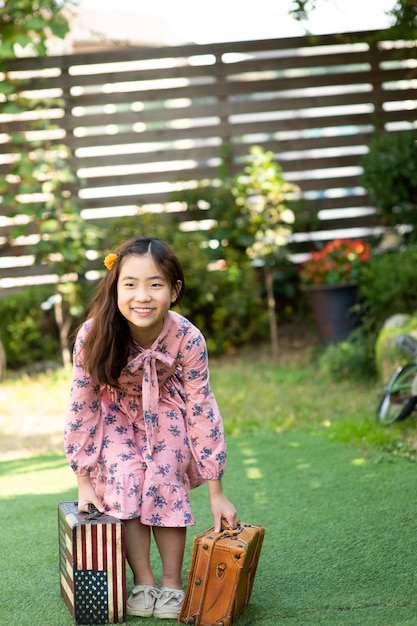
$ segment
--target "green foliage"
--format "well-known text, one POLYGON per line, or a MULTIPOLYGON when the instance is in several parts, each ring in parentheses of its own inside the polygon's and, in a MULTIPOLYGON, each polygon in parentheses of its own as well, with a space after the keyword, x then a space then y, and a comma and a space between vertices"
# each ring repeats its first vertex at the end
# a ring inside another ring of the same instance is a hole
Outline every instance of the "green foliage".
POLYGON ((319 363, 320 371, 331 378, 336 381, 340 381, 346 378, 358 382, 375 378, 376 371, 373 350, 374 345, 372 340, 365 333, 362 326, 351 333, 347 340, 336 344, 327 346, 325 350, 319 358, 319 363))
POLYGON ((320 370, 336 380, 341 380, 346 377, 353 380, 375 378, 380 371, 380 332, 387 318, 400 313, 411 316, 410 328, 415 328, 415 317, 417 310, 417 293, 415 289, 415 269, 417 262, 417 246, 411 246, 403 250, 371 255, 369 261, 362 266, 358 287, 359 313, 361 320, 361 326, 351 333, 347 341, 327 347, 319 358, 320 370))
POLYGON ((278 337, 275 294, 274 289, 274 269, 279 261, 283 262, 288 259, 288 244, 293 227, 295 217, 292 207, 299 189, 294 185, 287 182, 282 173, 281 166, 274 161, 274 153, 265 151, 261 146, 252 146, 249 155, 244 159, 245 165, 242 172, 236 176, 232 183, 231 189, 239 212, 238 219, 249 235, 249 239, 245 254, 257 265, 263 267, 263 271, 269 320, 272 358, 278 358, 278 337))
MULTIPOLYGON (((59 328, 54 312, 53 302, 60 294, 64 296, 64 289, 76 290, 79 301, 85 303, 92 295, 92 286, 80 282, 74 286, 69 283, 59 285, 58 295, 54 285, 31 286, 0 299, 0 316, 1 322, 0 337, 6 353, 8 369, 13 370, 43 361, 48 360, 60 361, 61 352, 59 328)), ((68 334, 70 337, 74 329, 81 319, 84 307, 78 306, 71 310, 71 323, 68 329, 68 334)))
POLYGON ((53 288, 49 286, 38 286, 29 288, 0 300, 1 338, 6 354, 8 369, 16 369, 41 360, 57 360, 59 353, 59 342, 58 333, 52 312, 42 310, 41 306, 53 293, 53 288))
POLYGON ((391 226, 406 224, 417 226, 417 151, 416 134, 414 130, 395 133, 391 132, 382 132, 374 136, 370 144, 368 153, 362 158, 363 174, 360 182, 367 188, 372 203, 380 209, 382 223, 391 226))
MULTIPOLYGON (((223 256, 218 264, 222 269, 209 270, 210 266, 207 248, 201 246, 197 241, 191 245, 182 246, 181 259, 185 268, 186 286, 186 296, 183 313, 205 333, 210 352, 219 354, 259 338, 266 337, 266 323, 263 304, 260 297, 259 277, 247 258, 241 252, 225 246, 218 254, 223 256)), ((216 268, 216 261, 212 262, 216 268)))
POLYGON ((394 20, 393 25, 390 29, 390 35, 395 39, 415 39, 417 36, 417 9, 416 0, 397 0, 390 14, 394 20))
POLYGON ((317 0, 293 0, 292 4, 292 8, 290 11, 290 15, 292 15, 297 21, 301 22, 307 20, 310 13, 314 10, 316 6, 317 0))
POLYGON ((65 106, 62 99, 24 95, 26 80, 14 78, 9 72, 4 59, 16 57, 22 48, 29 48, 24 52, 35 53, 43 56, 47 54, 46 40, 52 35, 63 38, 69 30, 68 20, 62 8, 73 3, 66 0, 37 0, 33 2, 26 0, 9 0, 0 10, 0 50, 4 74, 1 91, 0 112, 13 115, 22 122, 22 133, 10 133, 10 150, 15 153, 10 169, 4 177, 0 178, 0 191, 6 214, 10 217, 24 214, 29 217, 29 222, 13 229, 10 243, 18 236, 37 235, 39 241, 27 250, 33 253, 37 264, 47 263, 49 267, 57 273, 60 282, 55 291, 60 297, 55 308, 56 319, 60 333, 61 349, 64 363, 68 364, 70 360, 70 350, 68 336, 75 315, 80 311, 79 287, 75 281, 83 282, 88 263, 87 252, 98 248, 102 235, 101 230, 84 221, 81 217, 77 194, 78 181, 69 164, 70 154, 67 146, 55 143, 49 138, 56 127, 49 121, 48 109, 65 106), (26 130, 43 131, 43 140, 27 141, 26 130), (21 118, 28 111, 39 111, 37 119, 27 121, 21 118))
POLYGON ((262 260, 263 264, 274 265, 278 259, 286 258, 288 239, 292 232, 292 225, 296 219, 291 207, 298 188, 286 181, 282 173, 281 166, 273 160, 273 152, 265 152, 260 146, 253 146, 250 150, 249 156, 245 159, 245 165, 242 172, 232 181, 232 191, 236 204, 239 209, 240 221, 252 238, 247 248, 247 253, 251 259, 262 260))
POLYGON ((222 172, 220 181, 217 185, 210 181, 202 180, 195 188, 172 192, 171 201, 183 203, 190 218, 199 210, 199 218, 202 211, 207 212, 207 216, 216 223, 210 230, 210 237, 221 244, 228 245, 243 251, 249 246, 252 240, 252 235, 248 230, 247 225, 241 216, 241 212, 235 201, 232 191, 232 181, 226 172, 226 166, 224 162, 221 168, 222 172))
MULTIPOLYGON (((4 202, 9 208, 9 216, 15 216, 23 213, 31 218, 32 223, 36 225, 40 238, 38 243, 33 248, 36 263, 46 263, 61 276, 72 273, 83 275, 87 266, 86 250, 97 248, 102 235, 101 231, 95 226, 84 221, 81 217, 77 197, 72 190, 76 179, 68 164, 69 152, 67 146, 56 144, 51 146, 48 142, 29 151, 24 146, 21 140, 15 145, 19 152, 10 169, 10 175, 19 181, 19 194, 38 194, 42 200, 22 203, 21 197, 13 191, 15 187, 7 184, 8 177, 0 179, 0 183, 5 187, 4 202)), ((28 227, 24 225, 13 229, 14 237, 25 235, 28 227)), ((51 129, 49 124, 45 121, 45 129, 51 129)), ((75 303, 75 293, 70 305, 75 303)))
MULTIPOLYGON (((299 189, 285 180, 280 165, 274 161, 274 153, 265 151, 261 146, 251 146, 248 156, 244 158, 242 171, 233 179, 227 175, 227 154, 223 156, 223 163, 220 169, 220 184, 215 186, 203 181, 197 188, 176 193, 172 199, 186 204, 188 212, 192 214, 195 209, 210 210, 209 216, 214 220, 214 225, 206 236, 223 249, 222 254, 230 258, 232 249, 242 260, 240 266, 236 263, 235 268, 241 267, 242 262, 247 268, 249 259, 255 266, 263 268, 262 277, 264 281, 270 333, 272 354, 275 359, 278 353, 277 328, 277 304, 274 296, 282 289, 282 284, 276 280, 277 265, 280 264, 280 277, 288 258, 288 242, 295 219, 293 209, 301 206, 300 200, 296 199, 299 189)), ((290 290, 286 289, 286 297, 290 290)))
POLYGON ((251 259, 261 259, 263 263, 275 265, 277 261, 285 259, 287 254, 287 243, 295 217, 292 209, 299 209, 300 202, 294 198, 299 189, 285 180, 280 165, 273 160, 274 155, 259 146, 252 146, 243 161, 242 171, 234 178, 228 177, 226 163, 223 162, 219 184, 215 185, 207 181, 201 181, 198 187, 173 193, 171 200, 185 203, 188 213, 192 215, 197 210, 206 210, 208 216, 216 222, 210 230, 210 237, 222 244, 245 251, 251 259))
POLYGON ((69 24, 62 11, 63 5, 70 6, 76 3, 69 0, 4 0, 0 6, 0 58, 14 58, 20 50, 29 48, 40 56, 45 56, 47 51, 46 42, 50 34, 63 39, 69 31, 69 24))
POLYGON ((363 268, 358 289, 358 293, 361 304, 363 324, 367 332, 376 335, 382 327, 386 319, 392 315, 400 313, 412 315, 417 311, 417 296, 415 270, 417 263, 417 246, 413 245, 405 249, 372 256, 369 261, 363 268))
MULTIPOLYGON (((387 13, 392 16, 392 24, 388 29, 379 31, 378 37, 382 40, 388 36, 393 39, 415 39, 417 36, 417 21, 416 0, 392 0, 393 8, 387 13)), ((310 15, 316 8, 318 0, 292 0, 292 6, 290 13, 296 21, 302 22, 307 20, 310 15)), ((343 39, 343 34, 339 36, 343 39)))

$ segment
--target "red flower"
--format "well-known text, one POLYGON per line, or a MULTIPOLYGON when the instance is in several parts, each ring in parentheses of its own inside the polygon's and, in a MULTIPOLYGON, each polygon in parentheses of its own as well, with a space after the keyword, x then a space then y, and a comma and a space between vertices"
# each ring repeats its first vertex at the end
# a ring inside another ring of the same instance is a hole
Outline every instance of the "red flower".
POLYGON ((358 279, 361 266, 369 260, 371 252, 369 243, 361 240, 341 239, 337 239, 327 243, 325 247, 319 251, 315 251, 311 253, 311 258, 303 263, 300 270, 300 279, 303 284, 333 284, 348 283, 355 284, 358 279))

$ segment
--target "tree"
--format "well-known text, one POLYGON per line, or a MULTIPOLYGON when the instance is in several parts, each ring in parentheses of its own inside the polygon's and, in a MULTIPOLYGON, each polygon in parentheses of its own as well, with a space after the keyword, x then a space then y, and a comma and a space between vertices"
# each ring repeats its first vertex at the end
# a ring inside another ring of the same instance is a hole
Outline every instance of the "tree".
POLYGON ((399 39, 413 39, 417 38, 417 0, 398 0, 390 13, 393 19, 393 24, 390 30, 394 38, 399 39))
POLYGON ((9 71, 6 59, 12 59, 25 53, 47 55, 47 41, 52 35, 63 38, 70 29, 63 9, 74 3, 63 0, 6 0, 0 11, 0 55, 3 60, 0 66, 3 76, 0 86, 0 113, 7 114, 20 124, 19 132, 9 133, 9 141, 14 152, 14 157, 8 174, 0 179, 0 192, 8 216, 26 215, 29 223, 14 228, 11 238, 35 232, 38 240, 33 247, 35 263, 45 263, 55 271, 58 276, 55 296, 51 299, 60 336, 62 357, 65 365, 70 364, 70 352, 68 336, 74 317, 81 312, 80 292, 88 262, 86 251, 96 248, 102 235, 99 230, 88 224, 81 217, 77 193, 78 181, 69 164, 70 153, 67 145, 52 140, 52 133, 55 127, 48 118, 48 109, 66 106, 62 99, 39 97, 25 93, 26 80, 17 78, 9 71), (41 138, 30 141, 26 138, 26 130, 35 130, 41 138), (25 120, 26 111, 36 111, 31 120, 25 120))
POLYGON ((406 233, 405 238, 408 243, 417 241, 417 180, 416 176, 417 166, 417 135, 414 129, 397 132, 382 131, 375 133, 369 145, 369 150, 362 158, 363 173, 361 177, 361 183, 367 190, 373 206, 378 207, 378 215, 382 225, 395 228, 399 237, 404 238, 402 233, 406 233), (411 226, 410 232, 408 232, 404 225, 411 226))
MULTIPOLYGON (((389 30, 390 36, 396 39, 413 39, 417 38, 417 0, 392 0, 393 4, 393 8, 388 13, 392 18, 392 24, 389 30)), ((319 0, 292 0, 293 7, 290 12, 293 17, 298 21, 302 22, 308 19, 308 17, 315 9, 319 0)), ((381 33, 386 33, 386 31, 381 31, 381 33)))
POLYGON ((69 25, 64 9, 76 3, 72 0, 4 0, 0 5, 0 59, 13 58, 26 52, 31 54, 35 53, 41 56, 47 55, 47 41, 53 36, 63 39, 69 31, 69 25))
POLYGON ((287 244, 292 231, 292 225, 295 219, 291 206, 299 189, 285 180, 280 165, 273 161, 273 152, 265 152, 260 146, 253 146, 247 159, 243 172, 236 177, 231 189, 240 213, 240 219, 245 222, 244 228, 251 237, 251 241, 246 249, 247 253, 252 260, 263 268, 265 279, 265 284, 270 325, 271 349, 273 360, 278 357, 278 337, 276 317, 276 304, 273 287, 275 268, 279 261, 287 258, 287 244))

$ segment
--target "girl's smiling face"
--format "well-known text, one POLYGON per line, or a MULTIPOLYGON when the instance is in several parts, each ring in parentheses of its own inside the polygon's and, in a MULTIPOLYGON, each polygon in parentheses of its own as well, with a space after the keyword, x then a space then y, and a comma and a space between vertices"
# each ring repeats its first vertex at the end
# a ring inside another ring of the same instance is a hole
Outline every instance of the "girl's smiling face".
POLYGON ((178 292, 181 286, 181 280, 176 286, 172 286, 159 268, 150 254, 144 255, 131 255, 122 260, 120 267, 117 285, 117 303, 119 311, 127 320, 132 338, 144 348, 149 348, 157 338, 162 329, 165 316, 171 305, 176 300, 178 292))

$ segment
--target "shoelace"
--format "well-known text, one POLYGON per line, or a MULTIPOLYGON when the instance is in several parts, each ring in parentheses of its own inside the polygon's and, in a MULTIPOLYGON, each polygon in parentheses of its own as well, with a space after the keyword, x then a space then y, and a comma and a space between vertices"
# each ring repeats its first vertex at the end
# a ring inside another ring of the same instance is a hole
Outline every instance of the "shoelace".
POLYGON ((159 598, 159 603, 158 601, 159 606, 162 606, 173 600, 180 602, 183 600, 184 592, 181 590, 163 590, 160 595, 159 598))
POLYGON ((145 608, 152 606, 158 598, 159 598, 160 594, 159 590, 150 586, 143 586, 137 590, 133 589, 132 594, 134 596, 143 593, 144 595, 144 600, 145 608))

